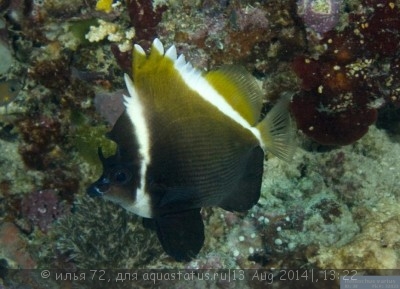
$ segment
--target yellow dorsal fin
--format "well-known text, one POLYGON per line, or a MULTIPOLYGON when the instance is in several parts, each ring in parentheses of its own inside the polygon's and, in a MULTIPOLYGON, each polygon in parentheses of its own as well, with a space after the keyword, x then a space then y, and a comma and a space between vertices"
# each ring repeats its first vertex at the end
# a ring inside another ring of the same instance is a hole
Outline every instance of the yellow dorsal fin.
POLYGON ((144 75, 150 71, 154 71, 158 70, 165 69, 165 64, 171 68, 172 68, 173 64, 173 59, 168 57, 164 57, 164 49, 163 45, 157 37, 153 42, 151 48, 149 55, 147 56, 145 52, 142 47, 136 44, 134 45, 133 54, 132 70, 133 74, 133 79, 136 85, 137 83, 135 76, 144 75))
POLYGON ((134 76, 137 72, 137 70, 141 68, 145 63, 147 59, 147 56, 145 52, 141 46, 136 44, 135 43, 132 53, 132 59, 133 57, 132 66, 132 72, 134 76))
POLYGON ((140 46, 136 45, 133 50, 133 61, 132 72, 133 84, 127 83, 128 86, 132 86, 131 90, 144 105, 154 111, 154 107, 160 107, 165 103, 173 103, 178 102, 182 105, 171 106, 177 116, 184 113, 185 109, 193 109, 197 103, 206 102, 243 127, 250 130, 254 129, 259 119, 262 103, 262 93, 255 80, 245 69, 236 66, 224 68, 205 74, 195 68, 187 61, 183 55, 178 55, 174 45, 165 50, 159 39, 155 39, 148 56, 140 46))
POLYGON ((294 153, 295 147, 295 143, 294 138, 295 134, 295 130, 291 120, 290 114, 288 108, 291 98, 290 94, 284 94, 278 102, 257 126, 257 127, 260 132, 264 151, 268 151, 274 155, 286 161, 290 161, 294 153))
POLYGON ((205 78, 214 88, 220 94, 221 94, 234 110, 238 112, 251 126, 255 126, 259 119, 262 106, 262 92, 254 77, 241 66, 225 66, 215 71, 212 71, 206 74, 205 78))

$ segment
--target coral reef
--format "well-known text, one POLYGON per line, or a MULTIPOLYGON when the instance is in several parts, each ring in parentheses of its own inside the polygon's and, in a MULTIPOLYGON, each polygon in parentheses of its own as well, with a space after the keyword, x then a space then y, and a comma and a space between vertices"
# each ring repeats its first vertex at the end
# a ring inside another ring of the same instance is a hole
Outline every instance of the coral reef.
POLYGON ((136 41, 145 47, 149 47, 149 45, 152 41, 157 35, 156 30, 158 25, 161 20, 163 14, 168 7, 165 5, 153 5, 152 1, 142 0, 127 0, 127 10, 132 24, 136 31, 137 35, 136 41))
MULTIPOLYGON (((9 100, 2 95, 0 101, 0 286, 40 288, 40 279, 18 277, 20 281, 12 284, 12 268, 59 268, 73 270, 87 268, 167 268, 171 269, 282 268, 399 268, 398 212, 400 148, 399 144, 400 94, 400 6, 399 1, 360 0, 342 1, 243 0, 123 1, 62 1, 58 0, 38 1, 0 0, 0 53, 3 57, 0 67, 1 90, 15 80, 20 91, 9 100), (120 112, 120 94, 124 87, 122 74, 131 70, 131 48, 136 42, 145 47, 156 35, 166 44, 174 44, 194 66, 207 70, 226 64, 241 64, 258 79, 265 93, 265 113, 282 92, 294 92, 291 110, 298 127, 302 132, 300 140, 310 139, 329 148, 304 141, 289 164, 271 158, 266 161, 260 202, 246 214, 238 214, 215 208, 201 210, 206 231, 205 245, 195 260, 185 264, 177 264, 163 254, 154 233, 143 229, 139 218, 107 202, 88 199, 82 196, 88 183, 97 178, 101 169, 96 150, 100 145, 106 154, 112 154, 116 146, 104 136, 120 112), (305 2, 314 4, 299 9, 305 2), (72 212, 66 215, 63 206, 72 212)), ((176 282, 176 288, 205 288, 200 280, 194 283, 176 282)), ((206 282, 209 288, 229 288, 225 282, 206 282)), ((264 288, 262 283, 242 282, 239 287, 264 288)), ((289 288, 284 284, 274 284, 276 288, 289 288)))
POLYGON ((399 260, 397 250, 398 239, 391 233, 397 226, 396 211, 399 205, 391 200, 398 197, 399 191, 395 185, 396 176, 390 173, 397 166, 399 145, 392 143, 388 137, 373 126, 365 137, 355 145, 344 147, 339 150, 317 154, 299 150, 291 164, 282 164, 278 159, 271 159, 267 162, 262 191, 262 197, 257 205, 243 216, 217 209, 207 213, 206 217, 209 223, 207 230, 213 234, 212 240, 206 239, 206 246, 200 253, 199 258, 191 263, 191 267, 214 266, 229 266, 231 257, 240 268, 298 268, 303 266, 322 268, 344 268, 348 263, 351 268, 362 268, 366 261, 370 268, 397 268, 399 260), (218 248, 218 255, 209 256, 210 248, 218 248), (369 245, 374 246, 365 254, 360 252, 369 245), (391 259, 382 258, 391 253, 391 259), (383 240, 386 245, 378 244, 383 240))
POLYGON ((27 248, 28 244, 27 241, 20 236, 18 228, 13 224, 9 222, 5 222, 0 225, 0 255, 7 260, 7 267, 16 269, 20 268, 25 269, 32 269, 36 267, 36 263, 31 256, 24 248, 27 248))
POLYGON ((327 48, 315 58, 303 55, 296 57, 292 63, 293 69, 302 81, 302 89, 294 98, 292 104, 292 110, 298 126, 305 135, 322 144, 333 145, 344 145, 349 144, 359 139, 368 131, 368 127, 377 120, 377 110, 386 103, 396 102, 398 98, 398 83, 393 83, 393 77, 398 74, 398 56, 396 52, 399 46, 400 8, 396 4, 389 1, 366 1, 362 7, 361 11, 354 11, 349 14, 349 23, 342 31, 331 31, 326 33, 320 42, 327 48))
POLYGON ((196 67, 209 68, 231 63, 244 65, 251 71, 255 70, 259 73, 263 74, 275 71, 273 63, 280 58, 290 58, 293 51, 300 46, 303 41, 290 15, 291 6, 285 1, 281 1, 257 3, 249 3, 238 1, 233 1, 229 4, 225 1, 220 1, 216 3, 212 1, 206 1, 202 4, 198 4, 196 13, 189 5, 182 7, 193 12, 191 14, 178 12, 183 8, 170 7, 164 14, 165 20, 159 24, 159 36, 177 44, 178 49, 186 55, 196 67), (285 47, 284 53, 279 49, 285 47))
POLYGON ((297 0, 297 12, 304 22, 307 27, 312 29, 319 33, 324 33, 333 29, 337 24, 339 22, 341 6, 343 1, 341 0, 297 0))
POLYGON ((84 197, 76 201, 74 213, 61 219, 55 224, 52 233, 44 241, 47 246, 40 246, 40 255, 45 256, 41 258, 42 263, 38 266, 45 268, 50 264, 55 268, 67 268, 76 267, 82 269, 105 268, 142 268, 161 255, 162 250, 154 233, 143 228, 138 217, 108 202, 98 201, 84 197))
POLYGON ((24 196, 21 206, 21 211, 22 217, 27 219, 33 225, 37 225, 42 232, 46 233, 50 228, 51 224, 61 216, 68 213, 68 207, 61 203, 60 202, 57 195, 55 191, 49 190, 40 190, 29 194, 24 196))

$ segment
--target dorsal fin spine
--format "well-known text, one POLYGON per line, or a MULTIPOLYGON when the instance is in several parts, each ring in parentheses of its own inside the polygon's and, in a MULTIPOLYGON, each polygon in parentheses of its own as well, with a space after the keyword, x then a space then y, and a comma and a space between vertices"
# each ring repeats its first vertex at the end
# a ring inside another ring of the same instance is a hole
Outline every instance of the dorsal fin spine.
POLYGON ((202 99, 215 107, 221 112, 243 127, 251 132, 260 143, 263 149, 267 150, 281 158, 286 160, 290 159, 293 152, 292 132, 290 118, 287 109, 287 100, 272 110, 263 121, 258 124, 257 123, 261 106, 262 95, 256 90, 254 78, 249 87, 242 84, 249 80, 250 74, 242 76, 240 71, 229 72, 229 70, 224 71, 218 76, 219 71, 215 72, 218 77, 222 75, 222 80, 231 81, 230 76, 237 80, 239 84, 230 84, 235 89, 243 90, 247 88, 254 91, 248 94, 244 100, 245 105, 248 106, 248 116, 244 117, 241 113, 238 104, 236 107, 227 101, 228 95, 224 95, 214 87, 213 83, 207 79, 207 73, 205 76, 188 62, 187 63, 183 54, 177 56, 176 49, 174 45, 164 52, 164 48, 157 38, 153 43, 151 52, 147 58, 143 49, 135 45, 134 54, 134 77, 138 68, 142 66, 147 66, 145 71, 150 72, 157 67, 157 63, 162 62, 166 65, 170 65, 165 60, 171 61, 171 64, 188 87, 197 93, 202 99))

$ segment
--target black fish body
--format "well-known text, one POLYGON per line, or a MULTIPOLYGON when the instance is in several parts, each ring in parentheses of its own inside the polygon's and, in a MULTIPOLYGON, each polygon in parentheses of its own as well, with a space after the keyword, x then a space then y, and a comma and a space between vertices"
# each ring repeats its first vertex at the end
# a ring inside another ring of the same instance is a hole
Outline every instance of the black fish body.
POLYGON ((126 108, 108 136, 118 144, 117 154, 106 159, 99 153, 103 166, 103 176, 87 189, 90 196, 101 196, 121 205, 126 209, 145 218, 144 225, 156 230, 164 250, 178 261, 186 261, 196 256, 204 243, 204 228, 200 213, 202 207, 217 206, 230 211, 246 211, 256 204, 259 198, 263 171, 264 151, 268 150, 282 159, 289 159, 293 150, 292 133, 287 107, 288 99, 282 101, 259 123, 262 100, 262 94, 255 80, 243 68, 229 67, 203 74, 187 63, 182 55, 178 57, 174 45, 165 52, 161 43, 157 38, 153 43, 150 55, 146 56, 142 48, 136 45, 133 52, 133 81, 125 74, 125 79, 130 96, 125 98, 126 108))

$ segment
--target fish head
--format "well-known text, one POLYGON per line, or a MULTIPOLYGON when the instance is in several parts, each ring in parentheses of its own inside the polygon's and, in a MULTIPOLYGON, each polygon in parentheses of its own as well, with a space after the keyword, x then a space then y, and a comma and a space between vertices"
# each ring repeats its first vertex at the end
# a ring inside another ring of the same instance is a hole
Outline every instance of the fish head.
POLYGON ((138 172, 139 168, 135 163, 129 162, 123 159, 119 148, 116 153, 116 154, 106 158, 104 156, 101 148, 98 148, 98 154, 103 167, 103 172, 100 178, 89 186, 87 189, 87 194, 91 197, 102 197, 117 203, 130 203, 135 201, 135 190, 138 186, 138 179, 135 175, 135 172, 138 172))

